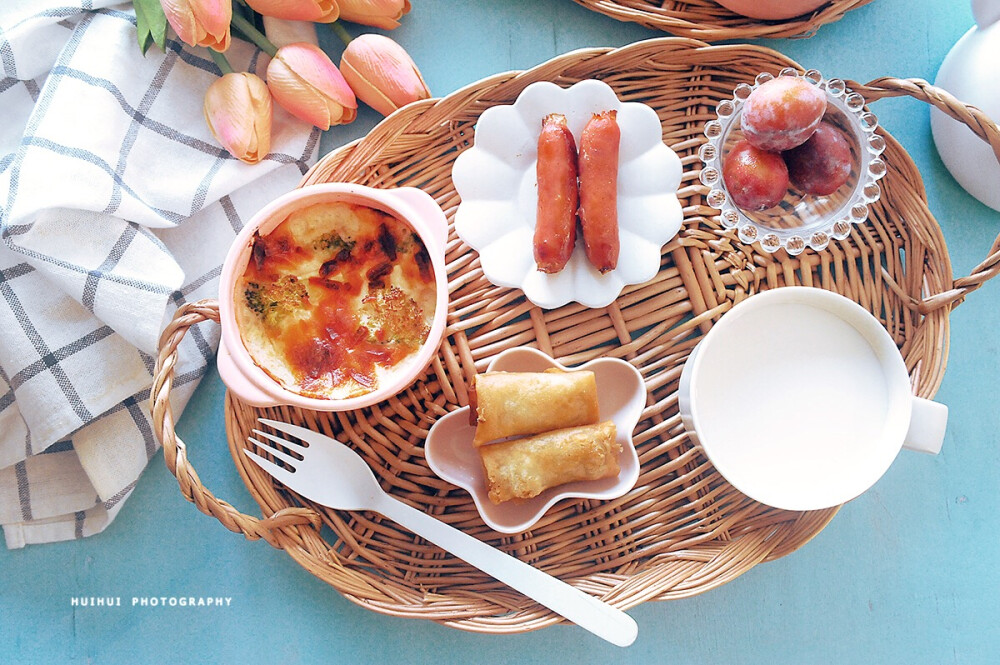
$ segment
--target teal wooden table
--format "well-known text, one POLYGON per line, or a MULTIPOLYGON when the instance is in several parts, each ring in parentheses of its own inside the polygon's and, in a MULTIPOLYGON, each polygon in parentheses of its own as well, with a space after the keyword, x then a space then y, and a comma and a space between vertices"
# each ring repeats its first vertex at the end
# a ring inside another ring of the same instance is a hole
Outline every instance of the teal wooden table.
MULTIPOLYGON (((875 488, 848 504, 816 538, 794 554, 757 567, 724 586, 688 600, 646 603, 629 611, 639 624, 639 640, 623 651, 575 628, 561 626, 514 636, 473 635, 430 622, 387 617, 357 607, 264 542, 247 542, 185 502, 158 453, 114 524, 104 533, 81 541, 0 551, 0 663, 537 663, 1000 663, 1000 409, 996 408, 1000 382, 1000 283, 989 283, 953 312, 949 366, 937 398, 950 406, 950 428, 940 457, 903 453, 875 488), (132 605, 132 598, 223 598, 223 604, 203 607, 132 605), (72 597, 120 597, 121 607, 72 607, 72 597)), ((527 68, 574 48, 616 46, 662 34, 590 12, 568 0, 468 1, 414 0, 414 10, 392 35, 410 51, 435 94, 443 95, 496 72, 527 68)), ((864 82, 883 75, 932 79, 949 48, 973 23, 965 0, 876 0, 808 39, 761 42, 825 73, 864 82)), ((879 101, 874 109, 884 127, 907 148, 924 176, 931 208, 944 230, 957 276, 981 261, 1000 228, 1000 214, 974 201, 947 174, 931 141, 927 106, 909 99, 879 101)), ((222 408, 224 390, 213 368, 177 425, 204 485, 245 512, 258 512, 234 470, 226 447, 222 408)), ((328 131, 321 144, 324 152, 366 133, 380 118, 365 110, 353 125, 328 131)))

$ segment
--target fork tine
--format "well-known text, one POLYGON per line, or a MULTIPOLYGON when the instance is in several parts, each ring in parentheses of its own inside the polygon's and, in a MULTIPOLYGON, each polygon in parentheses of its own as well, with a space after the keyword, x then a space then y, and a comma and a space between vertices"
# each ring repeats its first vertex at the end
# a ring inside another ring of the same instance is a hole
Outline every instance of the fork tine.
POLYGON ((301 454, 305 454, 307 448, 300 442, 287 439, 258 429, 254 429, 253 432, 277 444, 285 447, 294 452, 301 454))
POLYGON ((260 441, 252 437, 248 437, 248 440, 256 445, 261 449, 269 453, 289 465, 294 469, 301 461, 269 444, 260 441))
POLYGON ((263 424, 290 435, 294 436, 311 445, 329 445, 331 442, 340 443, 330 437, 303 427, 269 419, 259 418, 258 421, 263 424))
POLYGON ((244 448, 243 453, 256 463, 262 469, 273 477, 286 485, 292 480, 293 474, 289 471, 258 455, 244 448))

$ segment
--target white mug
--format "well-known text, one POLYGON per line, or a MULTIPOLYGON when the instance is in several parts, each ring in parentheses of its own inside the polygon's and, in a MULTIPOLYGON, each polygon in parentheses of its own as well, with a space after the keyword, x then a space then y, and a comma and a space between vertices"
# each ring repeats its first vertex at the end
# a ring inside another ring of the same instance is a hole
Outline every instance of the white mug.
POLYGON ((883 325, 864 308, 844 296, 818 288, 784 287, 759 293, 733 307, 717 322, 691 353, 683 369, 679 389, 679 409, 687 431, 729 483, 760 503, 788 510, 815 510, 839 505, 863 493, 884 474, 902 447, 935 454, 941 450, 947 418, 947 406, 912 395, 908 373, 898 349, 883 325))

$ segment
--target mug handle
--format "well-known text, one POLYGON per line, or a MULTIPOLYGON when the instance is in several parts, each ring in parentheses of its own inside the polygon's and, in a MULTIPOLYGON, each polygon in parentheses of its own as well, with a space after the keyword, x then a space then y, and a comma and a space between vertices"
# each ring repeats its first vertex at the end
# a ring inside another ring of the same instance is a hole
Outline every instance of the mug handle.
POLYGON ((919 397, 913 395, 911 418, 909 426, 904 442, 903 447, 910 450, 933 454, 938 454, 942 448, 948 415, 948 409, 946 405, 919 397))

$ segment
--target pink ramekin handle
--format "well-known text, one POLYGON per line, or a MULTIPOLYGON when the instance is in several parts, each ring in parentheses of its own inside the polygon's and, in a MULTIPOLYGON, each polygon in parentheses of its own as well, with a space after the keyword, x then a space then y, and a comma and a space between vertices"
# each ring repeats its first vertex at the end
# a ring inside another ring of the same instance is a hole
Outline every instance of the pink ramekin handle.
POLYGON ((434 240, 442 250, 446 247, 448 235, 448 221, 441 208, 431 196, 422 190, 412 187, 404 187, 385 191, 385 193, 402 200, 417 212, 419 216, 428 222, 429 230, 434 240))
POLYGON ((217 358, 217 368, 224 384, 242 401, 256 407, 269 407, 276 406, 277 402, 271 397, 251 383, 249 379, 240 371, 229 352, 224 340, 220 340, 217 358))

